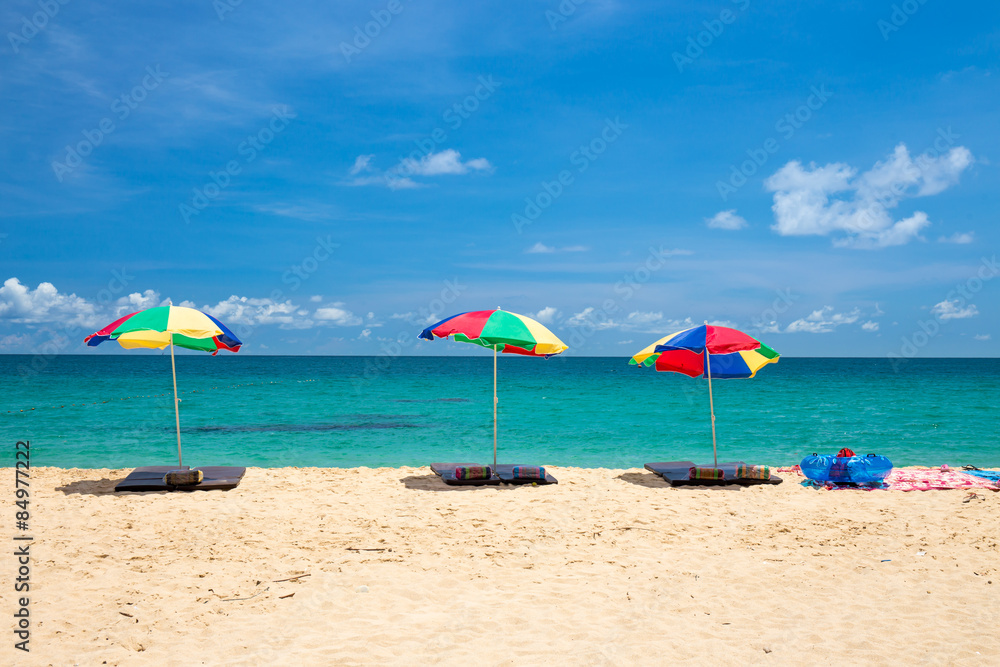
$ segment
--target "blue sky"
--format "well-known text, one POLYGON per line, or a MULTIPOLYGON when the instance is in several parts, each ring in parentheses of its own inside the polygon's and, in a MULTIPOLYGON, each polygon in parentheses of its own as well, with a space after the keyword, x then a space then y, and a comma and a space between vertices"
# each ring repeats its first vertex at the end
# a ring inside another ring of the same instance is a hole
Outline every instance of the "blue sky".
POLYGON ((91 3, 6 2, 0 12, 0 196, 0 352, 87 353, 80 339, 122 313, 170 300, 209 310, 235 328, 251 354, 476 354, 473 347, 415 340, 420 329, 450 313, 499 307, 540 318, 579 355, 630 355, 662 335, 703 320, 732 324, 792 356, 997 356, 997 211, 999 7, 994 3, 790 2, 452 2, 276 3, 247 2, 91 3))

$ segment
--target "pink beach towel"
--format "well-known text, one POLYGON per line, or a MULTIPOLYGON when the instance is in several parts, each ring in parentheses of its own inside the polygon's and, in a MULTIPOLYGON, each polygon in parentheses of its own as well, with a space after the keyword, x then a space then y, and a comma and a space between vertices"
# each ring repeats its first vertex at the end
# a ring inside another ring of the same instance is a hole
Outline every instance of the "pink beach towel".
POLYGON ((918 491, 949 489, 986 489, 1000 492, 1000 487, 989 480, 975 477, 950 470, 944 471, 938 468, 931 469, 894 469, 885 480, 889 490, 908 491, 918 491))
POLYGON ((808 480, 804 484, 817 488, 825 488, 831 490, 843 490, 847 489, 868 491, 879 490, 916 491, 959 489, 979 489, 1000 491, 1000 486, 989 480, 975 477, 951 470, 943 470, 939 468, 929 469, 894 469, 882 483, 856 486, 841 485, 831 482, 822 483, 808 480))

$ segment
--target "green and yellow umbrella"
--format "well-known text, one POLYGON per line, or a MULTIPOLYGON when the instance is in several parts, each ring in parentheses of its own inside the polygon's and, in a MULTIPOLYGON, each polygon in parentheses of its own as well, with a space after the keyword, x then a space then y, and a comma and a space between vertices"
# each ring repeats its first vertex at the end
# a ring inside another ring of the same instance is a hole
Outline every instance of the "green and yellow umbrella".
POLYGON ((559 354, 569 348, 542 324, 526 316, 498 309, 491 311, 473 311, 451 316, 422 331, 419 337, 428 340, 451 337, 455 340, 494 349, 494 404, 493 408, 494 426, 494 468, 497 460, 497 371, 496 360, 498 352, 546 358, 559 354))
POLYGON ((214 355, 221 349, 238 352, 242 343, 230 330, 217 319, 201 311, 186 307, 169 305, 150 308, 127 315, 92 334, 85 339, 86 344, 93 347, 109 340, 117 341, 123 348, 130 349, 142 348, 151 349, 162 349, 170 345, 173 380, 179 467, 183 467, 181 451, 181 446, 174 346, 209 352, 214 355))

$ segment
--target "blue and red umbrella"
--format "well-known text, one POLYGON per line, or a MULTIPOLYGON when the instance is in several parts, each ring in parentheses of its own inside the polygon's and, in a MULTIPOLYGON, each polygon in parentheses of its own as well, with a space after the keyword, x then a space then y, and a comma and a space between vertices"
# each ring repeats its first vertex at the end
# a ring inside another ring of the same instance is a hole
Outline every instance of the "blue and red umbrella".
POLYGON ((714 460, 717 467, 717 454, 714 407, 711 383, 712 379, 752 378, 762 366, 778 362, 779 354, 771 348, 741 331, 725 327, 706 324, 671 334, 651 344, 632 357, 629 365, 654 366, 657 371, 676 372, 692 377, 708 378, 709 388, 714 460))

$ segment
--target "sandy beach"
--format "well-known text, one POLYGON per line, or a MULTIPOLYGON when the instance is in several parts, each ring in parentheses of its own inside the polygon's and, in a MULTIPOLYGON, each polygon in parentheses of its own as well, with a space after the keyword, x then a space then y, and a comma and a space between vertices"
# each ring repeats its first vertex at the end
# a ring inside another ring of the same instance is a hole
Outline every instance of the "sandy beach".
MULTIPOLYGON (((488 664, 664 664, 668 662, 743 664, 891 663, 988 665, 1000 662, 1000 548, 1000 494, 981 491, 967 503, 968 491, 898 492, 825 491, 801 487, 793 475, 781 486, 703 489, 674 488, 643 470, 549 468, 561 481, 556 487, 446 488, 427 468, 339 469, 249 469, 240 487, 228 492, 113 494, 112 488, 128 471, 42 468, 32 470, 32 653, 15 652, 9 633, 3 654, 24 665, 488 664)), ((9 614, 16 604, 10 585, 0 595, 9 614)))

